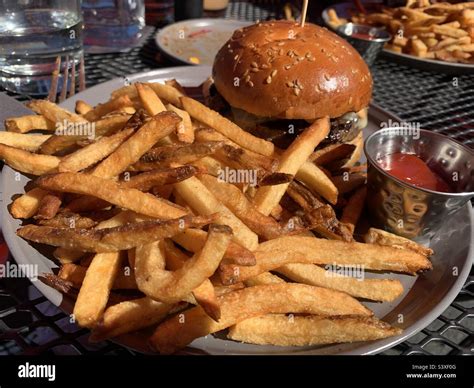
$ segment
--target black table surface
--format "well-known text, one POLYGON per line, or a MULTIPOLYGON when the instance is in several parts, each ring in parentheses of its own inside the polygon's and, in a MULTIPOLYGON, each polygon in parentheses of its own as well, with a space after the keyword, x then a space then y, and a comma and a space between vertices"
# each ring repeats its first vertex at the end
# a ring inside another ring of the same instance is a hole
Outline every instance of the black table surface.
MULTIPOLYGON (((421 127, 445 134, 474 148, 474 75, 450 75, 415 69, 391 62, 380 57, 371 69, 374 80, 373 100, 383 108, 399 116, 403 121, 419 123, 421 127)), ((134 354, 133 352, 111 342, 91 344, 87 341, 89 332, 70 322, 70 318, 52 304, 26 279, 0 279, 0 354, 134 354)), ((462 290, 448 309, 426 328, 403 343, 388 350, 382 354, 474 354, 474 271, 470 275, 462 290)), ((152 33, 142 46, 132 49, 129 53, 85 55, 87 87, 92 86, 110 79, 161 67, 176 66, 159 55, 152 33)), ((218 16, 248 20, 262 20, 281 16, 281 3, 275 0, 233 2, 224 13, 218 16)), ((10 95, 20 100, 27 100, 30 96, 10 95)))

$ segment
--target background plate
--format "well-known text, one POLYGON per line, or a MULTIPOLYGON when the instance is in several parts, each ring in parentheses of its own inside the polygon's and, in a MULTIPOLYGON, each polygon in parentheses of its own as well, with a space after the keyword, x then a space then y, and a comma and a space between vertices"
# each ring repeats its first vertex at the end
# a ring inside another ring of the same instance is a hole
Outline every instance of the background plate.
MULTIPOLYGON (((209 353, 214 354, 371 354, 379 352, 397 344, 424 328, 441 314, 450 304, 459 292, 467 277, 472 264, 474 240, 474 221, 471 210, 471 205, 467 203, 466 207, 446 221, 442 229, 432 240, 430 246, 436 253, 432 259, 434 270, 417 277, 398 274, 384 274, 366 273, 366 277, 399 279, 403 283, 405 290, 404 294, 391 303, 364 302, 376 315, 389 323, 405 329, 403 333, 399 336, 376 341, 318 347, 280 347, 243 344, 210 336, 196 340, 183 352, 195 354, 209 353), (457 268, 458 276, 453 276, 453 268, 457 268)), ((50 272, 56 265, 23 240, 17 237, 15 232, 22 223, 18 220, 13 219, 7 210, 7 206, 14 195, 24 192, 24 187, 29 179, 21 174, 17 181, 15 171, 5 165, 0 180, 0 185, 3 189, 3 200, 0 204, 0 219, 4 236, 14 257, 19 264, 38 264, 39 273, 50 272)), ((210 74, 211 68, 207 66, 188 67, 162 69, 133 75, 126 77, 130 82, 152 82, 175 78, 185 86, 196 86, 203 82, 210 74)), ((77 99, 82 99, 93 105, 106 101, 113 90, 123 86, 124 79, 115 79, 93 87, 78 94, 63 103, 64 107, 73 110, 77 99)), ((383 121, 401 122, 398 118, 375 105, 371 105, 369 112, 369 124, 365 136, 378 129, 383 121)), ((38 281, 34 281, 34 285, 53 303, 70 312, 73 301, 63 297, 60 293, 38 281)), ((142 351, 147 351, 146 340, 142 335, 126 335, 116 341, 123 345, 142 351)))
MULTIPOLYGON (((449 74, 474 74, 474 65, 459 63, 453 63, 437 60, 420 58, 412 55, 398 53, 389 50, 383 49, 381 55, 382 56, 395 62, 420 69, 424 70, 448 73, 449 74)), ((338 16, 342 18, 349 18, 357 9, 354 3, 339 3, 325 9, 322 13, 323 20, 330 29, 334 31, 333 27, 329 23, 329 18, 327 12, 330 8, 335 9, 338 16)), ((368 1, 361 1, 369 12, 379 6, 380 6, 380 2, 368 1)))
POLYGON ((176 62, 183 63, 190 65, 196 65, 190 61, 190 57, 195 57, 199 59, 201 65, 212 65, 214 58, 218 51, 232 35, 233 31, 253 23, 249 22, 220 19, 192 19, 175 23, 160 30, 156 35, 155 40, 160 50, 167 56, 176 62))

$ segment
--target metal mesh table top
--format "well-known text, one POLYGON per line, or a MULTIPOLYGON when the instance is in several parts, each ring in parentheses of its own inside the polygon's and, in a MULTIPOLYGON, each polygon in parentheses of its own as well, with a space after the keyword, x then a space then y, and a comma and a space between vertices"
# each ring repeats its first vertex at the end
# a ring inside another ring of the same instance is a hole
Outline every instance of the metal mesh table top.
MULTIPOLYGON (((420 123, 421 127, 434 130, 450 136, 474 148, 474 75, 453 76, 423 71, 399 65, 380 58, 372 69, 375 86, 373 98, 376 103, 399 116, 403 121, 420 123)), ((11 354, 133 354, 133 352, 111 342, 88 344, 88 330, 80 328, 69 321, 69 317, 52 304, 26 279, 1 279, 0 284, 0 355, 11 354)), ((448 309, 429 326, 403 343, 388 350, 382 354, 474 354, 474 270, 470 275, 462 290, 448 309)), ((132 49, 129 53, 85 55, 87 85, 92 86, 110 79, 174 64, 168 63, 159 55, 151 35, 144 46, 132 49)), ((232 2, 226 10, 225 17, 252 20, 280 17, 281 5, 275 0, 232 2)), ((27 100, 28 96, 16 96, 20 100, 27 100)))

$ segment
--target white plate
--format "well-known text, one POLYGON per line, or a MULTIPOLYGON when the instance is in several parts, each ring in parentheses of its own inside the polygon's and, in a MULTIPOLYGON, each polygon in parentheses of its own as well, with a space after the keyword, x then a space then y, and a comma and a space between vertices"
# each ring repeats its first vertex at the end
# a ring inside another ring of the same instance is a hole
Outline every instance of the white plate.
POLYGON ((156 35, 155 40, 159 48, 165 55, 178 62, 190 65, 196 65, 189 59, 192 57, 198 58, 201 65, 212 65, 214 58, 218 51, 232 35, 235 30, 247 26, 252 23, 233 20, 217 19, 192 19, 172 24, 160 30, 156 35))
MULTIPOLYGON (((278 347, 243 344, 210 336, 196 340, 185 352, 190 353, 233 354, 374 354, 395 345, 424 328, 441 314, 450 304, 458 294, 468 275, 473 259, 474 223, 470 203, 465 208, 447 220, 441 232, 432 239, 431 246, 436 252, 432 259, 434 270, 417 277, 399 274, 366 274, 367 277, 400 279, 406 292, 394 302, 386 303, 364 302, 376 315, 389 323, 405 329, 402 335, 377 341, 315 347, 278 347), (453 267, 458 267, 458 276, 452 276, 453 267), (399 322, 400 313, 403 318, 403 322, 399 322)), ((21 222, 12 218, 6 208, 13 196, 24 191, 24 187, 29 179, 22 175, 20 181, 15 180, 15 171, 5 165, 0 181, 4 193, 1 205, 1 223, 4 236, 16 261, 21 264, 35 264, 39 266, 39 272, 50 272, 56 265, 15 234, 21 222)), ((197 86, 209 76, 211 69, 206 66, 188 67, 190 66, 156 70, 127 77, 130 82, 162 82, 173 77, 185 86, 197 86)), ((106 101, 113 90, 123 86, 124 79, 115 79, 96 86, 78 94, 63 103, 64 107, 73 110, 77 99, 82 99, 93 105, 106 101)), ((374 105, 370 107, 367 134, 379 128, 381 122, 393 121, 400 122, 397 118, 374 105)), ((50 301, 69 312, 71 308, 71 301, 63 297, 60 293, 36 280, 35 285, 50 301)), ((146 343, 142 336, 128 335, 117 342, 145 351, 146 343)))

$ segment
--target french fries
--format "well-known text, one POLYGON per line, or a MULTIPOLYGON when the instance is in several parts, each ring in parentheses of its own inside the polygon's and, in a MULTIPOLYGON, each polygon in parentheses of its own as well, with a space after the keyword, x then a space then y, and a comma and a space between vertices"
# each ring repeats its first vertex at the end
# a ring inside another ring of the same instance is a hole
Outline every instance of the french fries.
MULTIPOLYGON (((315 147, 326 137, 329 132, 329 117, 317 120, 300 135, 281 156, 279 160, 279 164, 277 172, 295 175, 311 154, 315 147)), ((274 207, 277 205, 283 196, 289 184, 282 184, 274 186, 266 186, 258 189, 253 200, 258 210, 265 215, 269 215, 274 207)))
POLYGON ((62 159, 58 167, 58 172, 78 172, 102 160, 113 152, 133 133, 133 129, 129 128, 108 137, 104 137, 95 142, 68 155, 63 158, 62 159))
POLYGON ((161 112, 166 111, 166 108, 160 99, 156 94, 151 87, 145 84, 137 83, 135 85, 138 95, 142 104, 149 115, 154 116, 161 112))
POLYGON ((140 158, 140 161, 132 165, 132 169, 138 171, 147 171, 159 168, 167 167, 173 164, 183 164, 192 163, 212 154, 216 153, 217 150, 223 146, 223 144, 218 142, 209 142, 207 143, 198 143, 186 145, 172 145, 156 147, 153 148, 140 158))
POLYGON ((221 309, 221 317, 218 323, 209 318, 202 308, 195 307, 182 313, 182 317, 178 316, 173 317, 160 324, 150 339, 151 345, 162 354, 170 354, 184 347, 195 339, 224 329, 251 317, 272 313, 299 313, 329 315, 357 315, 370 316, 371 312, 354 299, 345 294, 317 287, 303 285, 282 283, 270 285, 256 286, 233 292, 224 295, 219 298, 221 309))
POLYGON ((184 217, 177 219, 165 221, 147 221, 129 224, 122 226, 103 229, 99 230, 54 228, 46 226, 26 225, 18 230, 17 234, 21 237, 34 242, 83 251, 90 252, 111 252, 133 248, 162 238, 171 237, 176 234, 179 233, 180 229, 191 227, 200 227, 213 222, 215 217, 184 217))
POLYGON ((26 174, 36 175, 40 175, 56 171, 60 162, 60 158, 54 156, 37 154, 26 151, 21 149, 8 146, 4 144, 0 144, 0 160, 2 160, 13 168, 26 174))
POLYGON ((157 268, 153 271, 142 271, 142 266, 149 258, 149 252, 141 247, 137 249, 136 254, 135 263, 137 283, 139 288, 142 292, 156 300, 159 300, 165 303, 176 303, 184 298, 200 285, 214 273, 223 257, 231 238, 231 230, 229 227, 220 225, 211 225, 206 242, 201 250, 195 256, 184 263, 181 268, 174 271, 164 271, 157 268))
POLYGON ((133 188, 126 188, 113 181, 82 173, 68 173, 47 174, 36 181, 39 187, 48 190, 86 195, 90 195, 126 209, 132 210, 138 213, 164 219, 170 219, 180 217, 186 214, 186 211, 178 207, 156 197, 133 188))
MULTIPOLYGON (((434 3, 430 1, 416 2, 407 1, 406 7, 390 8, 384 7, 381 13, 372 13, 353 15, 351 19, 353 23, 383 26, 392 34, 392 39, 385 48, 396 52, 413 55, 421 58, 436 59, 449 62, 456 62, 474 64, 473 51, 470 46, 474 36, 472 28, 474 24, 474 13, 472 2, 458 4, 440 3, 434 3)), ((328 14, 330 24, 335 28, 339 25, 349 22, 348 20, 339 18, 333 9, 328 14)))
MULTIPOLYGON (((243 283, 248 287, 250 287, 260 285, 265 285, 274 284, 285 283, 285 281, 281 278, 269 272, 265 272, 253 277, 248 279, 243 283)), ((237 283, 235 284, 239 284, 241 283, 237 283)))
POLYGON ((87 229, 97 226, 98 222, 88 217, 73 213, 62 211, 53 217, 49 219, 40 220, 39 224, 43 226, 49 226, 59 228, 70 228, 87 229))
POLYGON ((406 249, 400 250, 386 246, 375 249, 371 245, 354 242, 333 241, 309 237, 290 236, 277 238, 261 244, 256 252, 257 265, 250 267, 240 267, 233 265, 223 265, 220 267, 222 284, 229 284, 244 281, 263 272, 274 270, 286 264, 296 263, 329 264, 335 264, 341 266, 361 265, 368 270, 380 270, 402 272, 412 274, 432 269, 431 263, 425 256, 406 249))
POLYGON ((254 136, 244 131, 238 126, 222 116, 208 108, 199 102, 187 97, 182 97, 180 100, 184 109, 195 119, 213 128, 244 148, 266 156, 272 156, 274 151, 274 147, 272 143, 254 136))
POLYGON ((236 241, 248 249, 253 250, 258 246, 258 236, 252 231, 225 206, 208 190, 204 184, 199 181, 195 176, 184 181, 175 184, 175 189, 179 194, 190 205, 192 209, 203 215, 209 215, 218 212, 217 222, 231 227, 236 241))
POLYGON ((84 115, 93 109, 93 107, 82 100, 77 100, 75 106, 75 112, 81 115, 84 115))
MULTIPOLYGON (((203 307, 207 314, 216 321, 218 321, 220 317, 220 307, 215 290, 214 286, 209 279, 205 279, 199 286, 193 289, 192 293, 197 304, 203 307)), ((175 271, 183 267, 183 265, 191 259, 173 244, 170 240, 163 240, 164 251, 166 258, 166 265, 170 271, 175 271)))
POLYGON ((35 219, 40 220, 49 220, 56 216, 56 215, 59 210, 62 203, 62 193, 49 193, 43 197, 40 202, 39 207, 35 216, 35 219))
MULTIPOLYGON (((195 167, 190 165, 186 165, 181 167, 173 168, 160 169, 149 171, 129 178, 129 179, 120 182, 121 187, 135 189, 145 192, 162 185, 169 185, 186 179, 197 174, 199 170, 195 167)), ((67 210, 74 212, 88 211, 93 210, 102 209, 110 205, 108 202, 96 197, 84 196, 70 202, 67 206, 67 210)), ((164 186, 171 190, 172 186, 164 186)))
POLYGON ((369 317, 333 317, 311 316, 288 316, 280 314, 269 314, 241 321, 229 329, 228 338, 236 341, 262 345, 291 346, 306 346, 372 340, 380 339, 400 334, 401 330, 393 327, 375 318, 369 317))
POLYGON ((108 308, 105 312, 100 322, 95 326, 90 339, 93 342, 97 342, 154 325, 164 319, 174 306, 157 301, 147 297, 122 302, 108 308))
POLYGON ((376 228, 370 228, 366 235, 363 237, 366 243, 383 245, 384 246, 389 246, 402 249, 408 249, 425 256, 430 257, 434 253, 432 249, 423 246, 412 241, 408 239, 376 228))
POLYGON ((115 99, 113 99, 103 104, 99 104, 93 109, 89 111, 83 116, 86 120, 91 122, 93 121, 97 121, 108 113, 112 112, 121 108, 134 106, 132 100, 127 96, 122 96, 115 99))
POLYGON ((36 213, 39 208, 42 198, 48 194, 48 192, 39 188, 35 188, 22 195, 13 201, 10 211, 14 218, 21 218, 25 219, 33 217, 36 213))
MULTIPOLYGON (((174 241, 188 251, 195 253, 202 249, 207 238, 207 232, 197 229, 187 229, 171 237, 174 241)), ((231 240, 224 255, 224 258, 236 265, 250 266, 255 265, 256 261, 254 253, 241 245, 231 240)))
POLYGON ((174 131, 180 120, 176 114, 167 112, 163 112, 153 117, 148 123, 147 121, 136 133, 123 143, 110 155, 95 168, 92 174, 99 177, 108 178, 114 177, 126 170, 129 165, 138 161, 148 150, 152 148, 154 144, 174 131))
POLYGON ((34 152, 39 149, 42 144, 52 136, 48 135, 26 134, 19 133, 15 133, 2 131, 0 134, 0 143, 11 147, 18 148, 28 151, 34 152))
POLYGON ((160 98, 170 103, 179 108, 182 107, 180 98, 186 96, 180 91, 174 87, 166 84, 158 83, 151 83, 150 86, 155 92, 158 96, 160 98))
POLYGON ((167 110, 172 111, 178 115, 183 120, 180 124, 177 129, 177 136, 179 141, 186 143, 194 143, 194 128, 189 113, 184 110, 180 109, 175 106, 171 104, 167 104, 166 107, 167 110))
POLYGON ((333 183, 337 188, 339 194, 343 194, 348 193, 356 189, 364 184, 366 180, 365 175, 353 173, 355 174, 346 174, 335 176, 331 179, 333 183))
POLYGON ((130 117, 129 115, 117 116, 107 117, 93 123, 86 121, 73 122, 72 129, 72 134, 68 134, 68 127, 72 124, 66 119, 58 124, 58 129, 55 134, 45 141, 40 147, 39 152, 45 154, 56 154, 72 148, 80 141, 95 139, 103 135, 111 134, 121 129, 130 117))
POLYGON ((367 191, 365 186, 364 186, 354 192, 354 194, 349 198, 347 205, 344 208, 341 218, 341 222, 347 226, 350 230, 352 234, 356 226, 361 215, 363 208, 365 204, 366 195, 367 191))
MULTIPOLYGON (((299 346, 381 339, 401 331, 371 317, 373 313, 356 299, 391 302, 404 293, 399 280, 358 278, 345 272, 355 267, 377 271, 415 273, 431 269, 431 249, 371 227, 364 243, 354 242, 352 234, 365 205, 364 166, 352 167, 358 156, 351 144, 314 149, 330 130, 328 117, 312 123, 286 150, 275 149, 271 142, 255 137, 215 111, 186 96, 186 90, 176 81, 164 83, 137 83, 114 91, 109 101, 93 106, 79 100, 74 114, 48 101, 31 101, 30 106, 38 114, 6 120, 7 133, 0 133, 0 158, 20 172, 39 176, 29 190, 14 200, 10 209, 12 216, 26 220, 16 234, 28 241, 55 247, 52 254, 61 264, 58 275, 44 274, 39 279, 76 300, 74 312, 78 325, 91 329, 93 342, 137 331, 150 337, 151 348, 167 355, 181 349, 197 338, 229 328, 229 338, 243 342, 289 346, 299 346), (91 139, 84 133, 61 133, 55 130, 67 123, 89 126, 96 131, 91 139), (336 266, 344 270, 342 275, 320 265, 336 266), (44 135, 28 134, 33 130, 45 131, 44 135)), ((471 24, 472 15, 466 11, 460 19, 444 18, 445 8, 439 8, 429 17, 420 12, 403 11, 429 54, 438 44, 444 56, 471 56, 470 37, 447 37, 453 41, 442 43, 431 27, 437 25, 448 32, 471 24)), ((397 47, 413 47, 410 38, 397 40, 397 47)), ((388 21, 387 15, 369 19, 388 21)))
POLYGON ((22 117, 14 118, 10 118, 5 120, 5 127, 7 131, 19 133, 23 134, 35 130, 41 130, 50 132, 55 130, 56 128, 55 122, 47 120, 44 116, 40 115, 28 115, 22 117))
POLYGON ((88 268, 77 298, 73 312, 78 323, 82 326, 89 328, 95 326, 101 317, 106 306, 113 283, 121 262, 119 252, 110 252, 97 254, 88 268))
POLYGON ((315 192, 323 197, 327 200, 332 204, 336 204, 339 193, 337 188, 328 176, 320 169, 314 164, 310 162, 305 162, 300 168, 296 174, 296 179, 302 182, 311 189, 315 192))
POLYGON ((89 121, 81 116, 66 110, 53 103, 46 100, 34 100, 27 104, 29 108, 38 114, 43 116, 45 119, 51 123, 61 123, 65 122, 74 123, 88 123, 89 121))
POLYGON ((326 270, 316 265, 310 264, 298 264, 294 263, 285 265, 276 269, 276 272, 296 282, 310 285, 323 287, 343 292, 355 297, 360 298, 377 301, 392 301, 401 295, 403 291, 403 286, 398 280, 384 279, 360 279, 349 276, 342 276, 336 273, 327 272, 326 270))
MULTIPOLYGON (((59 277, 63 280, 69 282, 74 288, 80 289, 85 278, 86 274, 88 268, 84 266, 71 263, 67 263, 62 265, 59 273, 59 277)), ((137 285, 135 279, 132 275, 132 273, 125 275, 123 271, 119 271, 116 275, 113 284, 112 289, 129 290, 137 290, 137 285)))
POLYGON ((209 175, 203 174, 199 178, 210 191, 226 206, 248 227, 257 234, 267 239, 273 239, 286 233, 274 218, 265 215, 258 211, 254 205, 247 198, 237 187, 224 181, 220 181, 216 178, 209 175))

